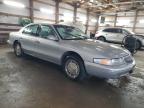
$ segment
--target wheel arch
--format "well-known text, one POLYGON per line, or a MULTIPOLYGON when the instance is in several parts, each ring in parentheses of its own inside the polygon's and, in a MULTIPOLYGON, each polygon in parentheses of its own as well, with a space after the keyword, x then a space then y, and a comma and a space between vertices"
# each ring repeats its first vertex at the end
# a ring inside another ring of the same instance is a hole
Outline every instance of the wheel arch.
POLYGON ((66 52, 65 52, 61 58, 61 64, 63 64, 66 57, 72 55, 70 56, 75 56, 81 59, 81 60, 84 64, 84 61, 82 57, 80 56, 81 55, 73 51, 68 51, 66 52))
POLYGON ((13 43, 13 48, 16 43, 21 43, 17 40, 16 39, 13 43))
POLYGON ((103 35, 101 35, 97 38, 101 38, 101 37, 105 39, 106 41, 106 37, 103 35))

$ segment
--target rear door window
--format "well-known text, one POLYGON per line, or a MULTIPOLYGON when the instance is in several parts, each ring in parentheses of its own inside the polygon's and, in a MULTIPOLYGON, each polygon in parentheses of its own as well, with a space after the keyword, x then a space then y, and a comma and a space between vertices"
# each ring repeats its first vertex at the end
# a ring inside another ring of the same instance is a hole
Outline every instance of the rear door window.
POLYGON ((23 32, 21 33, 30 35, 34 36, 38 36, 38 29, 39 25, 37 24, 33 25, 31 25, 26 27, 23 31, 23 32))

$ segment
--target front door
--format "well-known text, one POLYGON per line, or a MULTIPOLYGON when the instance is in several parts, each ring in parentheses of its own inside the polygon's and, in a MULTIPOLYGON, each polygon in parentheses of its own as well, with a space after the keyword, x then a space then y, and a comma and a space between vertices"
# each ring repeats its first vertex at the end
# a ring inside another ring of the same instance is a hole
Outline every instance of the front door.
POLYGON ((40 42, 38 46, 39 52, 39 54, 40 58, 53 62, 58 64, 59 61, 60 63, 59 58, 60 58, 59 51, 60 50, 59 47, 60 43, 59 45, 60 42, 59 39, 56 34, 53 28, 49 25, 41 25, 39 35, 40 39, 39 37, 39 42, 40 42))

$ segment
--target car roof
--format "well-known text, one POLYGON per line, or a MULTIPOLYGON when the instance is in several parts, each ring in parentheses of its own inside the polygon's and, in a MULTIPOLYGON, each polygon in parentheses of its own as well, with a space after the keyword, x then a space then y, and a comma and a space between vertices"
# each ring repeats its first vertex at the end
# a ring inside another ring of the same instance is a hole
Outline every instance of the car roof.
POLYGON ((60 25, 69 26, 71 25, 63 24, 55 24, 43 23, 31 23, 27 25, 29 25, 40 24, 41 26, 41 24, 54 26, 55 25, 60 25))
POLYGON ((24 30, 23 29, 31 25, 39 24, 39 25, 43 24, 44 25, 49 25, 52 26, 57 25, 61 26, 59 25, 64 26, 75 27, 73 26, 62 24, 55 24, 43 23, 31 23, 25 26, 21 29, 20 28, 20 32, 24 30))
POLYGON ((108 28, 104 28, 103 30, 108 29, 122 29, 124 28, 116 27, 106 27, 108 28))

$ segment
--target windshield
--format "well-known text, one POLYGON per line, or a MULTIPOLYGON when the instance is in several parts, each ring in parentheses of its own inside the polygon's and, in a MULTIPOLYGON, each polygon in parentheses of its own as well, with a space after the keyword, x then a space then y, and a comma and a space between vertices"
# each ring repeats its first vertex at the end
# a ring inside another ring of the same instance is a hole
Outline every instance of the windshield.
POLYGON ((54 25, 54 27, 58 33, 61 37, 62 39, 69 40, 73 40, 86 39, 89 37, 79 29, 71 26, 59 25, 54 25))
POLYGON ((132 34, 136 34, 134 32, 130 31, 128 31, 132 34))
POLYGON ((136 33, 133 32, 128 30, 123 29, 124 33, 126 32, 126 34, 132 34, 132 35, 136 33))

